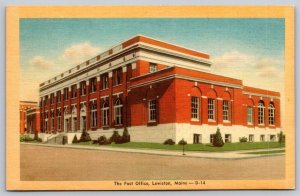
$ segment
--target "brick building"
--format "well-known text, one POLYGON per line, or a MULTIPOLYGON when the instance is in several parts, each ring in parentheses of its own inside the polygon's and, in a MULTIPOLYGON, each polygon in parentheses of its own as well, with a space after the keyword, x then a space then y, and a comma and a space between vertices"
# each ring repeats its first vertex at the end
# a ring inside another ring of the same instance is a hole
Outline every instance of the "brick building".
POLYGON ((276 140, 280 129, 280 94, 276 92, 244 86, 241 80, 222 76, 211 73, 210 55, 140 35, 138 35, 117 45, 89 60, 40 84, 40 96, 41 128, 43 135, 63 133, 68 136, 68 142, 72 140, 75 134, 80 135, 83 129, 88 130, 93 140, 102 135, 110 136, 114 130, 122 132, 124 127, 128 128, 132 141, 157 142, 161 143, 170 138, 177 142, 183 138, 189 143, 210 143, 218 126, 226 142, 238 142, 240 137, 247 137, 249 141, 263 141, 276 140))
POLYGON ((29 109, 26 111, 26 121, 27 129, 27 133, 34 134, 36 132, 40 133, 40 111, 38 107, 34 107, 29 109))
POLYGON ((27 125, 26 112, 27 110, 38 106, 38 102, 28 101, 20 101, 19 109, 20 113, 20 134, 24 134, 27 130, 27 125))

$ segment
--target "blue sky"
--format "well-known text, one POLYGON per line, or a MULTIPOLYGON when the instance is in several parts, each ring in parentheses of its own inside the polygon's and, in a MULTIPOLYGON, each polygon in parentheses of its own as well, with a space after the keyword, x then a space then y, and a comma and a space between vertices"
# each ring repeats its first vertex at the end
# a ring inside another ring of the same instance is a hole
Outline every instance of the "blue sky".
MULTIPOLYGON (((20 26, 20 45, 21 53, 20 57, 21 75, 21 81, 27 84, 30 89, 27 95, 21 93, 21 99, 36 99, 36 94, 31 98, 33 90, 37 90, 36 85, 31 81, 35 77, 35 83, 39 83, 77 64, 79 61, 103 51, 116 44, 137 34, 141 34, 168 42, 174 43, 210 54, 213 62, 217 62, 212 71, 219 74, 226 74, 232 77, 236 76, 246 80, 247 85, 251 85, 251 80, 247 81, 248 75, 243 76, 240 72, 256 71, 257 77, 266 78, 270 80, 276 76, 276 72, 282 71, 284 64, 284 19, 225 19, 185 18, 171 19, 167 18, 161 19, 157 19, 21 19, 20 26), (75 61, 78 55, 83 50, 89 52, 75 61), (261 72, 269 72, 268 69, 274 72, 270 75, 261 72), (38 74, 41 70, 44 71, 43 77, 38 74), (236 74, 231 73, 233 69, 238 70, 236 74)), ((268 87, 272 88, 271 81, 260 81, 264 83, 270 83, 268 87)), ((254 82, 252 86, 259 85, 254 82)))

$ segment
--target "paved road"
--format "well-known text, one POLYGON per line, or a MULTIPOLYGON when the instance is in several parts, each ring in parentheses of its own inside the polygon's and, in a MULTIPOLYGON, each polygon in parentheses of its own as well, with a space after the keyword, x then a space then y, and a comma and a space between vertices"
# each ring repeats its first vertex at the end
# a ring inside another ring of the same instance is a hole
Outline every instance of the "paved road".
POLYGON ((131 153, 108 151, 81 149, 60 148, 30 145, 21 144, 21 180, 57 180, 115 180, 178 180, 182 179, 189 180, 197 179, 202 180, 238 180, 243 179, 247 180, 262 179, 280 179, 284 178, 284 164, 285 156, 269 156, 256 158, 232 160, 199 158, 190 157, 172 156, 148 154, 131 153))

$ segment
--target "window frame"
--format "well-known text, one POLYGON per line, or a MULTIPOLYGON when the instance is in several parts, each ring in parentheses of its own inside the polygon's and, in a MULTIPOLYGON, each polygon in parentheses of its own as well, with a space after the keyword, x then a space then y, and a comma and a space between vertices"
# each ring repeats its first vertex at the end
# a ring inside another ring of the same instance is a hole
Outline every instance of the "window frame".
POLYGON ((91 107, 90 112, 90 119, 91 123, 90 121, 91 125, 90 123, 91 128, 97 128, 97 100, 90 100, 90 107, 91 105, 90 109, 91 107))
POLYGON ((73 99, 77 97, 77 85, 75 84, 76 85, 72 85, 71 88, 71 99, 73 99))
POLYGON ((86 81, 82 81, 80 84, 80 96, 85 96, 86 94, 86 81))
POLYGON ((108 73, 104 73, 106 74, 102 74, 101 78, 102 84, 102 90, 108 89, 109 87, 109 77, 108 73))
POLYGON ((64 88, 63 92, 64 90, 63 95, 64 101, 67 101, 69 98, 69 88, 67 87, 65 88, 64 88))
POLYGON ((123 121, 122 123, 122 116, 123 118, 122 111, 123 107, 122 103, 120 99, 117 99, 114 106, 114 119, 115 125, 122 125, 123 121))
POLYGON ((200 98, 195 96, 191 96, 191 120, 194 121, 199 121, 200 117, 200 98))
POLYGON ((90 93, 95 93, 97 90, 97 79, 98 78, 94 77, 90 79, 90 93))
POLYGON ((271 102, 268 106, 268 124, 272 126, 275 126, 275 107, 273 103, 271 102))
POLYGON ((102 122, 102 126, 109 126, 109 103, 106 99, 106 101, 104 101, 102 105, 101 110, 102 115, 100 116, 102 116, 101 120, 102 122))
POLYGON ((230 122, 231 118, 230 120, 230 104, 229 100, 223 100, 222 105, 222 112, 223 122, 230 122))
POLYGON ((227 143, 231 143, 232 141, 232 134, 225 134, 224 138, 224 142, 227 143))
POLYGON ((258 104, 258 108, 257 106, 258 110, 258 125, 265 125, 265 105, 263 101, 259 101, 258 104))
POLYGON ((157 100, 155 99, 151 100, 149 100, 148 103, 148 122, 157 122, 157 100))
POLYGON ((158 70, 157 66, 158 67, 157 63, 150 62, 149 65, 149 73, 153 73, 158 71, 158 70))
POLYGON ((247 106, 247 124, 249 125, 253 125, 253 107, 249 106, 247 106), (251 111, 251 114, 248 112, 251 111), (251 122, 248 120, 251 119, 251 122))
POLYGON ((216 103, 215 99, 211 98, 208 98, 208 121, 213 122, 217 121, 216 120, 215 111, 216 108, 215 107, 215 101, 216 103), (212 102, 212 103, 209 102, 213 101, 212 102), (211 118, 212 117, 214 118, 211 118))

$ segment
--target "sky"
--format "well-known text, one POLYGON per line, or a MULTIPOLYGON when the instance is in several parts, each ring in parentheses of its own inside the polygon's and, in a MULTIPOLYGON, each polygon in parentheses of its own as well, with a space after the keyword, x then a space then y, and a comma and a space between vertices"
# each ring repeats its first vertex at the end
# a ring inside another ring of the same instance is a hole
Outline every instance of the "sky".
POLYGON ((284 19, 257 19, 179 18, 119 19, 26 19, 20 19, 20 100, 33 101, 38 101, 39 98, 38 91, 39 84, 100 53, 121 42, 139 34, 175 44, 210 54, 212 63, 212 73, 223 75, 243 80, 244 85, 278 91, 284 94, 284 19))

